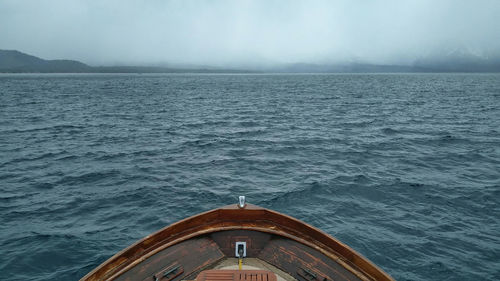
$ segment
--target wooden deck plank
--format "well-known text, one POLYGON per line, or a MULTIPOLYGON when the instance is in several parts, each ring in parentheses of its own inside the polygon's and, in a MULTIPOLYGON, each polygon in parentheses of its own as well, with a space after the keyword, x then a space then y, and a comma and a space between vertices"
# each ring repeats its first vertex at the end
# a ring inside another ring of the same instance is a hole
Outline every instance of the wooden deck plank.
MULTIPOLYGON (((155 280, 152 277, 178 265, 183 272, 174 279, 179 280, 182 278, 187 277, 209 265, 216 262, 225 256, 214 241, 207 237, 201 237, 185 241, 167 248, 143 261, 128 271, 118 277, 116 280, 130 281, 137 280, 155 280)), ((166 278, 160 280, 165 281, 170 279, 166 278)))
POLYGON ((288 273, 298 280, 317 280, 321 281, 332 280, 357 281, 362 280, 328 257, 317 251, 292 240, 278 237, 274 237, 260 253, 257 257, 279 268, 288 273))

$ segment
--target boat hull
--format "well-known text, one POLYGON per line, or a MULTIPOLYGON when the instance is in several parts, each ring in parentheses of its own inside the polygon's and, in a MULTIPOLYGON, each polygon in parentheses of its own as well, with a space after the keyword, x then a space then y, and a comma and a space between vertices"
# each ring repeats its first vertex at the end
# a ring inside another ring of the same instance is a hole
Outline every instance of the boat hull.
POLYGON ((301 221, 274 211, 248 204, 243 208, 232 205, 206 212, 175 223, 139 241, 112 257, 80 280, 194 280, 198 274, 204 270, 213 268, 228 258, 234 258, 236 242, 246 242, 247 257, 257 259, 275 268, 296 280, 393 280, 390 276, 351 248, 325 233, 301 221))

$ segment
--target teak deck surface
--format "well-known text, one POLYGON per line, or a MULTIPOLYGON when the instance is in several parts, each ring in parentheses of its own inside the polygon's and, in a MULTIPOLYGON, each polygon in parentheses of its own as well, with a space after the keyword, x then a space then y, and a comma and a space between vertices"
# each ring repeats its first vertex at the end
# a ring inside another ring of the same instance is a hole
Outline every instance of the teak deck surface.
POLYGON ((81 279, 82 281, 99 280, 128 280, 169 281, 194 280, 201 271, 215 267, 235 256, 235 242, 246 242, 247 247, 246 251, 247 257, 274 268, 284 280, 319 281, 344 280, 382 280, 389 281, 393 279, 372 263, 341 242, 313 227, 291 217, 252 205, 247 204, 245 208, 238 208, 235 204, 203 213, 173 224, 137 242, 114 256, 81 279))
POLYGON ((228 257, 233 257, 235 252, 234 246, 236 241, 245 241, 247 245, 247 257, 252 257, 263 261, 287 273, 297 280, 337 280, 341 281, 362 280, 331 259, 314 249, 310 248, 292 240, 261 232, 245 230, 231 230, 218 232, 188 240, 167 248, 143 261, 120 276, 116 280, 130 281, 135 280, 153 281, 153 276, 157 276, 159 280, 165 281, 186 279, 194 280, 201 271, 212 267, 217 263, 228 257), (161 278, 165 273, 178 266, 177 270, 165 278, 161 278), (180 274, 174 277, 175 273, 180 274))

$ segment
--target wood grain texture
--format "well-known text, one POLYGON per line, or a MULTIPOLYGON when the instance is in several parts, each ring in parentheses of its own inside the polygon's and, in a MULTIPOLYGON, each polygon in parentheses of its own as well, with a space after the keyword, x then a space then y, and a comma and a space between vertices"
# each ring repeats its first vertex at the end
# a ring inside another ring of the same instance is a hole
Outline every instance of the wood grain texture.
POLYGON ((265 246, 270 240, 272 236, 271 234, 261 232, 245 230, 230 230, 228 231, 223 231, 212 233, 210 237, 219 247, 224 254, 229 257, 235 257, 235 242, 247 242, 247 257, 256 257, 265 246))
POLYGON ((347 270, 342 266, 318 251, 292 240, 279 237, 274 237, 260 253, 258 257, 259 258, 275 266, 288 273, 298 280, 314 280, 323 281, 330 280, 357 281, 362 279, 347 270))
POLYGON ((259 270, 209 270, 201 272, 197 277, 195 281, 276 281, 277 279, 275 274, 269 271, 259 270))
MULTIPOLYGON (((351 248, 325 233, 307 224, 289 216, 253 205, 247 204, 245 208, 241 209, 235 204, 203 213, 180 221, 162 229, 154 234, 148 236, 113 256, 81 279, 86 281, 97 280, 111 280, 120 279, 124 276, 132 276, 130 272, 137 272, 136 267, 144 261, 164 251, 177 245, 203 236, 209 241, 207 245, 217 245, 217 249, 221 255, 233 256, 235 252, 231 252, 231 245, 224 244, 224 238, 216 235, 210 237, 206 235, 222 231, 253 230, 264 234, 261 238, 265 240, 266 235, 272 235, 282 237, 312 249, 322 254, 322 259, 333 261, 352 274, 362 280, 393 280, 390 276, 351 248)), ((156 274, 156 270, 160 271, 162 266, 169 266, 163 263, 147 274, 156 274)), ((256 243, 249 248, 251 252, 258 248, 256 243)), ((286 257, 287 252, 283 250, 281 256, 286 257)), ((303 261, 308 261, 304 257, 303 261)))
POLYGON ((146 259, 121 275, 116 278, 116 280, 130 281, 137 280, 144 280, 153 281, 155 275, 160 281, 179 280, 184 277, 196 273, 205 267, 220 260, 224 256, 217 245, 209 238, 203 237, 188 240, 172 246, 146 259), (165 273, 177 267, 179 267, 168 276, 164 276, 165 273))

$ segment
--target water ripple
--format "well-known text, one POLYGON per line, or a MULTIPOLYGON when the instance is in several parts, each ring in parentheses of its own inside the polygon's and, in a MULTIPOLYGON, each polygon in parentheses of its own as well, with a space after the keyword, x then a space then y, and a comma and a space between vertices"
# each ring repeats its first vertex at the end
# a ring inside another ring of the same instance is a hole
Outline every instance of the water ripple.
POLYGON ((237 195, 246 194, 250 202, 295 216, 330 233, 360 252, 399 280, 499 280, 500 240, 500 81, 498 74, 367 74, 358 75, 0 75, 0 254, 0 270, 3 280, 76 280, 118 251, 159 228, 191 215, 234 202, 237 195))

